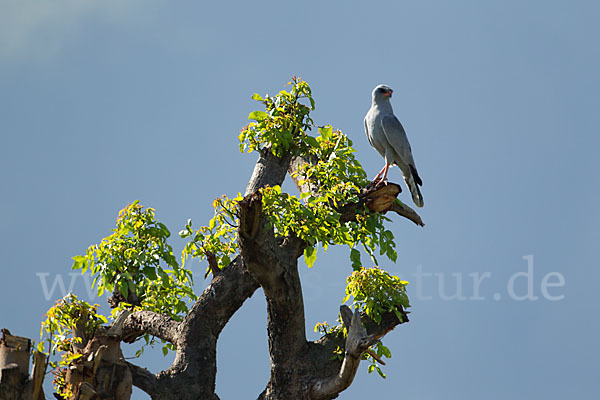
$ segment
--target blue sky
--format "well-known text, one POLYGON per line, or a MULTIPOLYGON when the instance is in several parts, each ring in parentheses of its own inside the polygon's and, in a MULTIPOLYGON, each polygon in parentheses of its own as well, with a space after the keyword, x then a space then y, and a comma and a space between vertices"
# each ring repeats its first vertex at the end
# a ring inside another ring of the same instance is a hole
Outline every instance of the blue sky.
MULTIPOLYGON (((249 98, 254 92, 275 94, 295 73, 310 82, 316 102, 315 122, 339 127, 353 139, 359 160, 372 177, 384 164, 364 136, 362 119, 369 107, 372 87, 384 82, 395 89, 392 104, 409 137, 424 186, 423 230, 394 215, 389 226, 397 238, 398 263, 384 267, 411 282, 412 319, 383 339, 394 355, 385 368, 387 380, 368 374, 363 364, 352 387, 341 395, 341 399, 361 399, 367 396, 395 399, 530 399, 597 398, 600 393, 597 305, 600 163, 598 159, 600 28, 597 23, 600 7, 596 1, 501 1, 244 2, 88 1, 37 2, 4 0, 0 4, 0 163, 3 277, 0 283, 0 325, 19 335, 37 338, 41 316, 62 293, 59 285, 49 294, 54 279, 61 279, 84 299, 105 305, 104 300, 88 297, 83 278, 70 274, 71 257, 110 233, 118 210, 135 199, 157 210, 157 217, 177 233, 189 218, 201 225, 211 217, 211 200, 222 194, 234 195, 245 188, 256 157, 238 153, 237 134, 257 104, 249 98), (527 294, 529 281, 537 300, 516 300, 527 294), (449 299, 460 282, 463 299, 449 299), (478 297, 474 291, 473 280, 481 279, 478 297)), ((222 399, 256 398, 268 381, 265 302, 262 292, 257 292, 224 329, 218 349, 217 392, 222 399)), ((330 249, 311 270, 301 265, 308 332, 318 322, 335 319, 350 268, 346 249, 330 249)), ((138 362, 156 372, 170 363, 157 352, 149 352, 138 362)), ((206 267, 196 263, 198 293, 208 284, 200 277, 206 267)), ((393 167, 388 179, 401 182, 400 171, 393 167)), ((172 245, 179 250, 185 242, 174 236, 172 245)), ((401 198, 411 204, 406 189, 401 198)))

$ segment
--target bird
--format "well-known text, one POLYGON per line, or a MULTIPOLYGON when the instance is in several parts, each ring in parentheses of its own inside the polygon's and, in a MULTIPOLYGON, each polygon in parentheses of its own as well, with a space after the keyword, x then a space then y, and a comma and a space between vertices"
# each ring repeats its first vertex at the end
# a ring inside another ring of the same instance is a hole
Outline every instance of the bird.
POLYGON ((418 186, 422 186, 422 181, 417 171, 408 139, 403 126, 394 114, 390 100, 394 89, 381 83, 372 90, 372 104, 364 119, 365 131, 368 140, 372 147, 376 149, 385 160, 385 165, 373 180, 373 183, 386 182, 389 167, 395 165, 399 167, 403 175, 404 180, 411 193, 413 201, 417 207, 423 207, 424 201, 418 186))

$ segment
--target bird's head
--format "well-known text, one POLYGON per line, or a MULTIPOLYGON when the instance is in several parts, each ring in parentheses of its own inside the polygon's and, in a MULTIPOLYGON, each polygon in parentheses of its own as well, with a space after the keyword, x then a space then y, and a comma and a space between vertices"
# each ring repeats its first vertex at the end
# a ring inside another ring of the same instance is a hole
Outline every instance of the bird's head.
POLYGON ((383 99, 388 100, 392 97, 393 89, 386 85, 382 84, 380 84, 373 90, 372 95, 373 100, 378 101, 376 100, 383 99))

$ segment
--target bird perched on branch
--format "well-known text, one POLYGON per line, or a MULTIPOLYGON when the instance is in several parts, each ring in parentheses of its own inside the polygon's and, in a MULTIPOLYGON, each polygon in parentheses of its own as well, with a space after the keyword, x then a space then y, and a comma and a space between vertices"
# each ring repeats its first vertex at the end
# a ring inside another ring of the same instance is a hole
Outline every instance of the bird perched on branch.
POLYGON ((366 135, 370 143, 385 159, 385 165, 375 178, 373 182, 377 183, 386 181, 389 167, 396 164, 402 172, 404 180, 412 195, 413 202, 419 207, 423 207, 424 201, 418 186, 422 186, 422 181, 418 174, 407 137, 403 127, 394 114, 390 100, 393 90, 385 85, 379 85, 372 91, 372 105, 364 119, 366 135))

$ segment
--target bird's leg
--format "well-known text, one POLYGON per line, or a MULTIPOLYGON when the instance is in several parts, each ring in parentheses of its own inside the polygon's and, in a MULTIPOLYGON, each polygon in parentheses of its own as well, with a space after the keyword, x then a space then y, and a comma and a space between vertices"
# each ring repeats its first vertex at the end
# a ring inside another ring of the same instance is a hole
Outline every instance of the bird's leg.
POLYGON ((384 172, 383 175, 381 179, 381 181, 385 182, 387 179, 387 175, 390 165, 391 164, 387 163, 386 164, 384 168, 384 172))
POLYGON ((373 182, 377 182, 383 173, 385 169, 385 165, 382 169, 376 176, 373 180, 373 182))
POLYGON ((373 182, 385 181, 387 176, 387 172, 390 164, 386 163, 386 164, 382 169, 377 175, 374 179, 373 182), (383 177, 381 177, 382 176, 383 174, 383 177), (380 180, 380 176, 381 178, 380 180))

